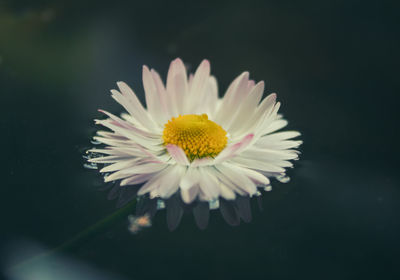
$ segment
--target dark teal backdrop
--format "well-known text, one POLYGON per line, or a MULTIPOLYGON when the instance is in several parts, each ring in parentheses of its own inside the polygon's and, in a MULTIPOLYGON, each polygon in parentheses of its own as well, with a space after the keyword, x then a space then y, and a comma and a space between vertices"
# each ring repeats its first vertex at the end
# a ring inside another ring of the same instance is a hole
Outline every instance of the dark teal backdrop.
POLYGON ((99 107, 118 114, 121 109, 111 98, 109 92, 120 79, 127 82, 144 102, 141 73, 143 63, 156 69, 165 77, 169 62, 176 57, 183 58, 192 72, 203 58, 208 58, 222 93, 237 75, 247 69, 255 80, 266 80, 266 93, 276 92, 282 104, 281 111, 289 121, 289 128, 301 131, 304 142, 301 159, 289 173, 291 180, 288 184, 273 182, 273 191, 263 196, 263 213, 253 204, 253 222, 235 227, 227 226, 217 210, 212 213, 209 227, 204 232, 197 229, 191 215, 186 215, 176 232, 168 232, 163 211, 157 214, 152 227, 138 235, 130 235, 124 222, 93 239, 69 255, 72 260, 84 263, 93 269, 131 279, 399 279, 400 190, 398 174, 399 86, 399 6, 397 1, 57 1, 4 1, 0 3, 0 39, 1 149, 1 244, 0 255, 3 272, 10 260, 10 251, 19 254, 14 247, 23 247, 23 253, 30 255, 28 243, 50 249, 115 210, 115 202, 107 200, 106 193, 95 191, 101 182, 97 181, 96 172, 83 169, 82 154, 95 130, 92 119, 100 117, 99 107))

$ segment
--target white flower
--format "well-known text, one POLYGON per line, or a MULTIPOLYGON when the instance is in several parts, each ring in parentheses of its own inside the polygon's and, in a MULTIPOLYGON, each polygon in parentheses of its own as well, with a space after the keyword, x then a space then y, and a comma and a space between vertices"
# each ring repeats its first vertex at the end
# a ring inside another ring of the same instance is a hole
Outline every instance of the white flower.
POLYGON ((143 66, 143 82, 147 107, 144 108, 131 88, 123 82, 118 82, 119 91, 111 90, 113 98, 124 107, 128 114, 122 114, 121 118, 100 109, 109 118, 95 122, 112 131, 98 131, 94 139, 106 145, 104 149, 93 149, 88 151, 102 155, 88 160, 92 162, 106 164, 99 172, 106 173, 105 182, 120 180, 120 186, 144 184, 138 191, 138 195, 149 193, 151 197, 169 198, 178 191, 184 203, 190 203, 197 199, 201 201, 212 201, 221 197, 227 200, 233 200, 237 196, 254 196, 257 192, 257 188, 269 186, 271 177, 282 177, 285 173, 285 169, 292 166, 291 160, 297 159, 299 152, 295 150, 303 141, 291 139, 301 135, 295 131, 276 132, 288 124, 278 113, 280 103, 276 101, 276 94, 271 94, 261 101, 264 89, 264 82, 256 83, 249 79, 249 72, 244 72, 233 81, 222 98, 218 97, 217 81, 210 73, 210 64, 206 59, 200 64, 195 73, 188 78, 184 64, 179 58, 171 62, 165 86, 157 72, 143 66))

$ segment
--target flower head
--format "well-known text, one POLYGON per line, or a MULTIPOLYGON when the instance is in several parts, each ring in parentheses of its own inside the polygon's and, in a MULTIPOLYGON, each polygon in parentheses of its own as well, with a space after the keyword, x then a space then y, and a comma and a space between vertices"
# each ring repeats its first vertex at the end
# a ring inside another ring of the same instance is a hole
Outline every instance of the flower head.
POLYGON ((169 198, 177 193, 187 205, 195 200, 208 202, 221 198, 225 200, 234 200, 237 195, 250 197, 258 193, 257 188, 269 186, 271 177, 282 177, 285 173, 285 169, 292 166, 291 160, 297 159, 299 153, 296 149, 303 141, 293 139, 301 134, 295 131, 276 132, 288 124, 278 113, 280 103, 276 101, 276 94, 271 94, 262 100, 264 82, 256 83, 249 79, 249 72, 244 72, 231 83, 223 97, 219 99, 216 79, 210 75, 210 66, 208 61, 204 60, 193 75, 187 76, 185 66, 179 58, 171 62, 165 86, 156 70, 143 66, 143 80, 146 102, 146 109, 141 103, 130 87, 123 82, 118 82, 119 91, 111 89, 112 97, 128 111, 119 117, 101 110, 108 118, 95 122, 109 129, 108 131, 98 131, 94 139, 106 145, 101 149, 91 149, 90 152, 101 155, 88 160, 91 162, 105 164, 100 172, 106 173, 105 181, 120 181, 120 186, 143 184, 138 191, 138 195, 150 194, 150 197, 169 198))

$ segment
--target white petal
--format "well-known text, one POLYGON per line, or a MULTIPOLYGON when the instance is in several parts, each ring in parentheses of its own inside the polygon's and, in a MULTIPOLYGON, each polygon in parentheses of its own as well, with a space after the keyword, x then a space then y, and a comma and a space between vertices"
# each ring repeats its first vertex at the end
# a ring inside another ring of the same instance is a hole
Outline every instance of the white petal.
POLYGON ((180 183, 181 195, 182 198, 185 203, 190 203, 195 199, 198 194, 199 190, 198 183, 200 179, 199 171, 195 168, 188 168, 180 183))
POLYGON ((151 151, 148 150, 135 143, 133 143, 128 146, 118 147, 113 147, 113 150, 123 154, 138 157, 148 157, 153 159, 154 160, 162 160, 157 156, 156 156, 158 153, 151 151))
POLYGON ((153 76, 147 66, 143 66, 143 84, 144 88, 147 108, 149 112, 152 117, 159 125, 163 125, 168 119, 165 102, 165 92, 158 90, 157 85, 153 78, 153 76))
MULTIPOLYGON (((155 129, 157 126, 148 114, 148 113, 143 107, 136 95, 133 91, 126 83, 122 82, 117 82, 117 84, 122 94, 121 96, 128 102, 126 102, 126 107, 124 106, 132 116, 133 117, 138 121, 145 127, 151 129, 155 129)), ((114 90, 112 91, 113 95, 118 96, 119 92, 114 90)))
POLYGON ((240 106, 237 111, 237 113, 233 119, 229 130, 232 134, 233 133, 244 126, 252 117, 256 110, 257 106, 261 99, 264 89, 264 82, 259 82, 253 89, 246 98, 240 106))
POLYGON ((219 154, 217 156, 214 161, 214 164, 217 164, 229 159, 235 156, 249 146, 254 136, 253 134, 248 134, 250 135, 245 136, 242 140, 234 144, 227 147, 219 154))
POLYGON ((219 194, 219 183, 216 177, 210 172, 208 172, 208 168, 206 167, 202 167, 204 168, 199 168, 200 176, 199 186, 204 196, 205 200, 212 200, 218 198, 219 194))
POLYGON ((236 197, 236 195, 234 191, 229 187, 225 184, 221 182, 220 182, 219 186, 220 192, 221 197, 222 197, 228 200, 234 200, 236 197))
POLYGON ((187 189, 181 188, 181 196, 183 201, 188 204, 192 203, 197 197, 199 193, 200 189, 199 185, 195 185, 187 189))
POLYGON ((261 138, 254 144, 258 147, 270 149, 276 149, 278 150, 296 148, 298 147, 304 142, 300 140, 294 141, 289 141, 291 140, 285 141, 278 141, 280 140, 274 141, 268 141, 262 138, 261 138))
POLYGON ((158 139, 154 138, 144 137, 143 135, 137 134, 137 132, 133 130, 120 127, 110 123, 105 120, 97 120, 97 123, 107 127, 112 130, 121 135, 132 140, 136 143, 140 144, 142 146, 152 150, 163 150, 163 147, 159 144, 162 144, 162 139, 160 138, 158 139))
POLYGON ((102 110, 97 110, 100 112, 106 115, 115 122, 114 124, 126 129, 132 130, 133 131, 137 134, 146 137, 151 138, 155 138, 159 139, 160 137, 160 135, 156 133, 153 133, 142 130, 135 127, 127 122, 112 114, 106 111, 102 110))
POLYGON ((184 151, 178 146, 170 144, 169 143, 166 147, 168 151, 171 156, 176 162, 177 163, 181 165, 190 165, 190 163, 184 151))
POLYGON ((198 168, 188 168, 180 183, 181 188, 188 189, 199 182, 200 178, 200 174, 198 168))
MULTIPOLYGON (((220 183, 221 184, 227 187, 236 193, 240 195, 247 195, 247 192, 244 191, 229 179, 226 174, 224 174, 220 172, 215 168, 211 168, 210 170, 209 168, 209 172, 213 173, 220 183)), ((221 195, 222 195, 224 190, 220 188, 221 195)))
POLYGON ((271 94, 265 98, 257 108, 256 112, 255 113, 252 118, 239 129, 233 134, 233 137, 237 137, 246 133, 253 132, 255 131, 258 126, 262 123, 267 116, 270 115, 274 107, 276 99, 276 94, 271 94))
POLYGON ((246 96, 247 94, 247 89, 249 73, 244 71, 237 79, 235 79, 229 87, 224 97, 223 98, 222 103, 220 107, 218 112, 217 112, 215 120, 219 124, 227 130, 227 126, 228 128, 230 123, 232 113, 235 112, 239 105, 246 96))
POLYGON ((234 163, 246 168, 249 168, 263 171, 275 173, 280 173, 285 172, 285 169, 278 165, 274 164, 261 160, 251 159, 239 157, 230 160, 230 162, 234 163))
POLYGON ((270 184, 270 182, 268 178, 262 174, 258 172, 247 168, 236 166, 239 170, 249 178, 256 182, 256 183, 266 185, 270 184))
POLYGON ((279 120, 275 120, 270 124, 266 126, 261 131, 260 135, 263 135, 271 133, 281 129, 287 125, 288 124, 287 120, 283 119, 277 119, 279 120))
POLYGON ((98 163, 111 163, 128 160, 128 159, 132 158, 131 156, 127 155, 119 156, 121 155, 116 156, 114 155, 112 156, 107 156, 92 158, 88 160, 89 162, 98 163))
POLYGON ((291 139, 297 137, 301 135, 301 133, 297 131, 283 131, 285 132, 280 132, 263 136, 263 137, 259 139, 265 139, 265 141, 271 141, 286 140, 291 139))
POLYGON ((110 172, 116 171, 131 167, 135 166, 139 160, 142 160, 139 158, 134 158, 136 159, 124 160, 120 161, 106 166, 100 170, 101 173, 110 172))
MULTIPOLYGON (((159 179, 163 178, 164 175, 171 171, 174 167, 175 166, 168 165, 166 168, 157 173, 139 189, 137 194, 140 196, 153 191, 157 189, 161 183, 161 180, 159 179)), ((151 173, 153 172, 149 172, 147 173, 151 173)), ((156 172, 158 171, 153 171, 156 172)))
POLYGON ((102 136, 108 138, 112 138, 118 140, 126 140, 127 138, 122 136, 118 134, 113 133, 115 132, 105 131, 100 130, 96 132, 97 135, 102 136))
POLYGON ((288 160, 297 159, 299 155, 291 150, 276 150, 261 148, 257 148, 253 147, 245 151, 240 154, 240 157, 243 157, 252 159, 256 159, 265 160, 269 161, 277 159, 278 160, 288 160))
POLYGON ((158 187, 157 191, 161 198, 168 198, 171 196, 178 190, 180 181, 181 181, 183 176, 186 169, 185 167, 179 165, 175 165, 165 174, 161 177, 160 178, 161 183, 158 187))
POLYGON ((154 175, 154 173, 150 173, 148 174, 138 174, 127 178, 121 181, 120 186, 133 185, 139 184, 147 181, 153 177, 154 175))
POLYGON ((189 75, 188 82, 189 93, 191 90, 191 89, 193 81, 194 76, 191 72, 189 75))
POLYGON ((129 144, 133 144, 134 142, 131 140, 122 140, 110 138, 95 136, 94 135, 93 139, 104 144, 112 146, 125 147, 129 147, 129 144))
MULTIPOLYGON (((284 121, 286 120, 277 120, 277 113, 280 107, 281 103, 279 102, 277 102, 271 112, 267 115, 265 117, 261 123, 257 126, 257 136, 261 136, 266 134, 270 132, 267 132, 267 130, 276 122, 284 121)), ((285 125, 288 123, 286 121, 286 124, 285 125)))
MULTIPOLYGON (((86 152, 87 153, 94 153, 105 154, 115 156, 123 156, 126 154, 117 152, 109 147, 104 148, 106 149, 91 149, 86 152)), ((94 157, 93 159, 95 159, 94 157)))
POLYGON ((208 84, 208 88, 206 91, 206 96, 204 102, 204 112, 208 114, 211 120, 215 114, 217 102, 218 102, 218 86, 216 78, 214 76, 210 76, 208 84))
POLYGON ((245 175, 244 175, 242 171, 234 165, 232 164, 225 163, 214 166, 222 173, 234 184, 239 188, 246 192, 246 193, 250 195, 254 195, 257 191, 256 185, 245 175))
POLYGON ((204 158, 197 158, 192 161, 191 166, 192 168, 197 167, 209 165, 213 164, 214 160, 213 158, 206 157, 204 158))
POLYGON ((105 178, 105 182, 113 181, 119 179, 126 178, 133 175, 137 174, 141 174, 152 173, 160 171, 167 167, 167 165, 166 164, 154 163, 144 163, 146 164, 139 165, 121 170, 113 173, 105 178))
POLYGON ((165 109, 167 120, 168 120, 173 116, 172 113, 170 106, 170 102, 169 102, 166 90, 161 78, 159 74, 153 69, 152 68, 151 72, 153 79, 157 88, 158 94, 165 97, 163 100, 164 100, 163 106, 165 106, 164 111, 165 109))
POLYGON ((205 100, 205 94, 208 94, 207 90, 208 86, 208 81, 210 74, 210 64, 208 60, 203 60, 198 67, 193 77, 191 84, 189 95, 187 101, 185 105, 185 109, 184 113, 187 114, 191 113, 192 114, 199 114, 205 112, 199 112, 198 108, 203 106, 199 105, 205 100))
POLYGON ((182 61, 178 58, 171 62, 168 73, 167 80, 167 88, 168 98, 170 103, 170 107, 172 110, 174 116, 178 116, 179 114, 183 114, 184 103, 188 93, 187 76, 186 70, 184 65, 182 61))

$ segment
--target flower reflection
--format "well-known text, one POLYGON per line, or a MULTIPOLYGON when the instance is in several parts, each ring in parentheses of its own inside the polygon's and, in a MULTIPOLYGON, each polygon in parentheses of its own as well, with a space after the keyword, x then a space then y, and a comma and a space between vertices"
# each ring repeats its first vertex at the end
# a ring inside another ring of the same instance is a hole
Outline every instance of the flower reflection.
MULTIPOLYGON (((133 200, 137 201, 135 214, 128 217, 129 224, 128 228, 131 233, 138 233, 144 228, 150 227, 152 224, 151 220, 153 219, 157 212, 165 210, 168 228, 172 231, 178 227, 185 212, 193 214, 196 225, 201 229, 206 229, 208 225, 210 217, 210 211, 219 211, 226 222, 232 226, 240 225, 240 221, 247 223, 252 220, 251 203, 252 198, 248 196, 237 196, 235 200, 228 200, 221 198, 209 202, 197 201, 187 205, 178 193, 167 199, 155 198, 151 198, 147 195, 137 196, 138 186, 119 186, 119 184, 114 184, 109 191, 108 198, 117 200, 117 206, 122 207, 133 200)), ((262 210, 261 201, 261 194, 260 192, 255 195, 254 200, 257 200, 259 209, 262 210)))

